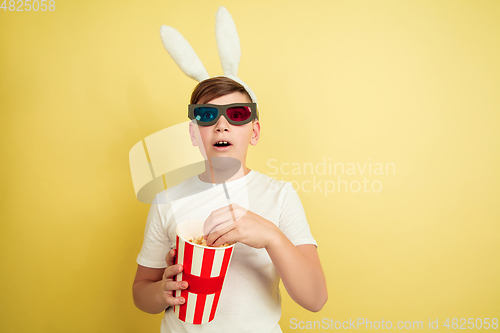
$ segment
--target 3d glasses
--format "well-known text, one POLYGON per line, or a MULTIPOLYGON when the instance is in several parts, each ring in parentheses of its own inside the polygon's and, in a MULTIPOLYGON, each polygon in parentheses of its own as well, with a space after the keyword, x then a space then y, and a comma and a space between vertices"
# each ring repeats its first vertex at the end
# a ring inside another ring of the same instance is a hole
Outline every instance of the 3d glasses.
POLYGON ((228 122, 233 125, 243 125, 250 122, 254 119, 258 119, 258 113, 256 103, 235 103, 226 105, 204 104, 190 104, 188 110, 188 117, 192 120, 196 120, 197 124, 201 126, 210 126, 216 123, 221 116, 224 115, 228 122))

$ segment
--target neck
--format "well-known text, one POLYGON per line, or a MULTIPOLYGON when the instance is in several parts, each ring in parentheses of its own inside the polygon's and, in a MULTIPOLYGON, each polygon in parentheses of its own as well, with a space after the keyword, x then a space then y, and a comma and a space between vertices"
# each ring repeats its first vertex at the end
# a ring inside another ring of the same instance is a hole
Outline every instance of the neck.
POLYGON ((237 163, 215 163, 214 159, 212 159, 212 163, 209 163, 209 161, 205 160, 205 171, 198 176, 201 181, 208 183, 221 183, 233 181, 243 177, 248 174, 251 170, 244 165, 245 164, 237 163))

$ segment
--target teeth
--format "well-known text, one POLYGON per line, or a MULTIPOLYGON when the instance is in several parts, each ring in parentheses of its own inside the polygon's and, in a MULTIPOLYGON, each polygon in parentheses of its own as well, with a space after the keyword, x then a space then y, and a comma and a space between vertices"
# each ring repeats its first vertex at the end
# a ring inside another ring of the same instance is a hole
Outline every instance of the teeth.
POLYGON ((228 144, 228 142, 224 141, 221 141, 217 142, 217 144, 228 144))

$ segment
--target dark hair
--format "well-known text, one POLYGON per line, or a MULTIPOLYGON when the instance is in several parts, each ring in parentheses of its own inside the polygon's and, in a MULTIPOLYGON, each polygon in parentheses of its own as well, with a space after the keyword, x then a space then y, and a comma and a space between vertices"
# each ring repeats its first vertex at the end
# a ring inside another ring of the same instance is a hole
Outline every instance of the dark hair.
POLYGON ((202 81, 197 85, 192 93, 191 97, 190 104, 205 104, 210 101, 216 98, 224 96, 236 92, 240 92, 244 94, 248 97, 250 101, 252 100, 245 88, 237 82, 227 77, 219 76, 220 77, 215 77, 202 81))

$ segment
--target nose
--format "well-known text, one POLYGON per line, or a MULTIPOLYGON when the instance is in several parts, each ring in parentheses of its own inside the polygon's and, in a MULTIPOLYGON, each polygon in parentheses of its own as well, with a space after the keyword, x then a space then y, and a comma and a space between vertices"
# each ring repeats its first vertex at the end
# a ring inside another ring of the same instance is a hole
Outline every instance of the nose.
POLYGON ((229 131, 229 123, 223 114, 219 119, 215 125, 215 131, 218 132, 225 132, 229 131))

